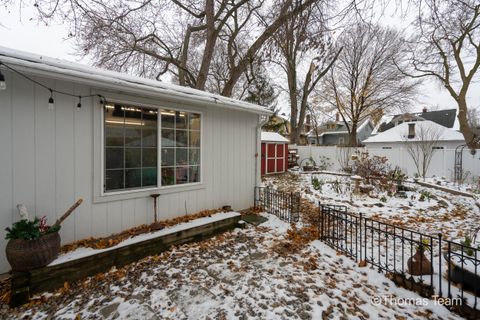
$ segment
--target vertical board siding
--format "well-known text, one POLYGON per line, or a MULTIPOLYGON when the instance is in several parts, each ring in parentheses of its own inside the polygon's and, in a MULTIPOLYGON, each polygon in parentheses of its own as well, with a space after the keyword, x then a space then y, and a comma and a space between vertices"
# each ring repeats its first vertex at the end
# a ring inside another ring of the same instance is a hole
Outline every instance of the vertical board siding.
MULTIPOLYGON (((58 219, 75 201, 74 179, 75 175, 74 152, 74 112, 82 112, 82 110, 76 110, 77 99, 63 95, 57 95, 55 100, 56 104, 55 113, 55 127, 56 131, 55 140, 55 181, 56 213, 58 219)), ((75 221, 71 216, 62 223, 62 227, 60 231, 62 242, 67 243, 71 242, 75 240, 75 221)), ((67 92, 75 92, 75 87, 72 83, 58 81, 55 89, 67 92)))
MULTIPOLYGON (((82 109, 74 111, 74 158, 75 162, 74 171, 74 199, 84 198, 84 201, 81 206, 76 209, 72 218, 75 224, 75 236, 76 240, 85 238, 94 234, 92 227, 92 196, 93 174, 93 150, 92 146, 93 134, 93 102, 91 97, 87 99, 82 99, 82 109)), ((86 95, 90 93, 87 87, 77 88, 79 94, 86 95)))
MULTIPOLYGON (((35 147, 34 140, 35 132, 34 103, 34 88, 32 83, 23 78, 15 77, 12 83, 12 105, 16 107, 12 108, 13 114, 12 124, 13 128, 13 179, 14 179, 12 187, 13 191, 13 200, 14 206, 20 203, 25 204, 31 215, 36 215, 35 192, 35 147)), ((18 216, 15 211, 14 219, 18 220, 18 216)))
MULTIPOLYGON (((49 92, 40 88, 36 87, 34 91, 35 136, 34 140, 35 144, 35 196, 36 216, 47 216, 47 222, 51 224, 56 221, 55 199, 55 185, 55 110, 48 110, 48 100, 50 96, 49 92)), ((49 86, 55 86, 54 80, 39 79, 35 79, 49 86)))
MULTIPOLYGON (((149 196, 99 203, 94 202, 94 160, 94 133, 95 109, 98 104, 95 97, 82 99, 82 108, 77 111, 78 98, 54 94, 55 106, 53 111, 48 109, 49 92, 16 75, 6 72, 7 90, 0 92, 0 147, 8 152, 0 153, 0 226, 2 230, 19 219, 15 204, 24 203, 32 215, 46 216, 51 224, 80 197, 85 201, 62 225, 61 236, 63 244, 90 237, 106 236, 139 225, 153 222, 153 201, 149 196)), ((253 114, 223 109, 219 107, 202 107, 203 114, 202 167, 202 177, 205 187, 197 190, 161 194, 158 200, 158 218, 162 220, 230 204, 235 209, 243 209, 252 205, 255 179, 255 132, 258 117, 253 114)), ((38 81, 56 89, 80 95, 87 95, 96 89, 67 82, 38 77, 38 81)), ((7 272, 9 267, 4 254, 6 242, 1 235, 0 272, 7 272)), ((156 105, 162 105, 161 101, 153 101, 156 105)))
MULTIPOLYGON (((2 152, 0 152, 0 223, 2 229, 11 225, 16 211, 13 199, 13 116, 12 103, 11 99, 13 94, 12 89, 14 85, 12 76, 10 72, 1 72, 4 74, 7 85, 6 90, 0 92, 0 145, 2 148, 2 152)), ((0 266, 4 272, 8 270, 8 264, 3 257, 0 261, 0 266)), ((3 232, 0 238, 0 248, 5 248, 7 241, 6 242, 3 232)))

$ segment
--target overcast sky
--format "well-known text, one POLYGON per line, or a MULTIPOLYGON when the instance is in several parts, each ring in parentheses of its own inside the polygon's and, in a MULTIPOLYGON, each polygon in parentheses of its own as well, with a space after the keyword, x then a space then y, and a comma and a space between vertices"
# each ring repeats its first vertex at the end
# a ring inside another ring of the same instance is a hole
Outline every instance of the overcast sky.
MULTIPOLYGON (((87 58, 83 58, 75 54, 75 43, 73 39, 67 39, 68 31, 66 25, 51 25, 49 26, 39 25, 33 20, 34 14, 33 7, 29 8, 23 8, 21 13, 17 5, 9 10, 0 6, 0 17, 2 17, 0 24, 0 46, 16 49, 87 64, 90 62, 87 58)), ((418 98, 419 102, 415 110, 421 110, 424 105, 428 108, 456 108, 456 103, 446 91, 437 83, 430 81, 420 90, 421 94, 418 98)), ((476 74, 476 84, 470 88, 468 98, 469 106, 479 108, 480 106, 480 74, 476 74)), ((387 14, 382 20, 382 24, 397 26, 402 23, 400 19, 392 15, 387 14)))

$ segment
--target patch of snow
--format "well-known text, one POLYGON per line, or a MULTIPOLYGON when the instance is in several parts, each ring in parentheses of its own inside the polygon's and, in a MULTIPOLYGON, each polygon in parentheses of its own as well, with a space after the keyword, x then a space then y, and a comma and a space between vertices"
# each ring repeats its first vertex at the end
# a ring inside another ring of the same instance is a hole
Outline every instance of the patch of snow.
POLYGON ((281 135, 275 132, 268 132, 262 131, 261 134, 261 141, 264 142, 276 142, 287 143, 290 141, 281 135))
POLYGON ((75 260, 89 256, 103 252, 109 251, 136 243, 175 233, 214 222, 238 216, 241 214, 237 212, 224 212, 213 215, 210 217, 204 217, 170 227, 165 228, 154 232, 142 234, 134 237, 129 238, 111 247, 103 249, 97 249, 81 247, 61 255, 47 266, 56 265, 70 261, 75 260))
POLYGON ((197 100, 211 105, 231 107, 241 110, 263 114, 272 114, 272 112, 260 106, 226 97, 195 89, 154 80, 88 66, 68 61, 44 56, 0 46, 0 61, 7 64, 25 68, 30 72, 41 71, 45 71, 54 75, 66 75, 79 82, 94 81, 102 85, 109 84, 124 89, 147 90, 152 93, 162 94, 166 96, 197 100))
MULTIPOLYGON (((405 141, 409 129, 408 128, 409 122, 404 122, 404 123, 370 137, 361 142, 365 144, 371 143, 386 142, 401 142, 405 141)), ((439 132, 439 141, 458 141, 460 142, 465 141, 463 135, 459 132, 455 130, 439 125, 434 122, 427 120, 423 121, 413 122, 416 126, 416 130, 418 133, 419 128, 434 132, 439 132)), ((407 141, 419 141, 419 136, 418 134, 413 138, 407 141)))
POLYGON ((272 251, 272 244, 283 238, 290 225, 268 214, 263 214, 270 219, 259 227, 248 226, 199 243, 182 245, 163 253, 154 261, 146 259, 141 262, 126 267, 126 276, 111 283, 102 281, 86 289, 72 286, 71 292, 37 305, 31 309, 9 310, 9 317, 43 319, 51 317, 66 319, 84 318, 125 319, 157 318, 168 319, 328 319, 332 318, 367 319, 461 319, 443 307, 412 292, 399 288, 374 269, 357 267, 356 263, 320 242, 314 241, 298 252, 291 252, 284 256, 272 251), (420 305, 412 303, 402 304, 375 303, 375 299, 391 298, 400 301, 420 301, 420 305), (115 292, 111 292, 110 288, 115 288, 115 292))

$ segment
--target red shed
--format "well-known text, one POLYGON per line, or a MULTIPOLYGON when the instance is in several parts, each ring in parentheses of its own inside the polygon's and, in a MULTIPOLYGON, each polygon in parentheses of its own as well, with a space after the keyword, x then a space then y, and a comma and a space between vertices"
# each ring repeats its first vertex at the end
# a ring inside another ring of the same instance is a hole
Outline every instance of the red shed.
POLYGON ((261 132, 261 175, 279 173, 285 172, 288 168, 288 141, 289 140, 277 133, 271 132, 261 132))

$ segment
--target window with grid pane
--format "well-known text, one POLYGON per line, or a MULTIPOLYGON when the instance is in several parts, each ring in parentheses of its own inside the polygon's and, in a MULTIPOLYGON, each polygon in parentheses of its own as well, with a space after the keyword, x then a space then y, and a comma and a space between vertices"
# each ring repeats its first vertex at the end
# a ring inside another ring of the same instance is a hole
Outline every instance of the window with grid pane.
POLYGON ((168 110, 161 110, 161 185, 165 186, 192 183, 200 182, 200 141, 201 137, 200 132, 201 119, 200 114, 187 112, 168 110))
POLYGON ((158 173, 157 157, 158 111, 154 109, 118 104, 106 103, 104 110, 104 159, 105 157, 104 166, 105 172, 104 191, 119 191, 123 190, 144 188, 157 186, 157 171, 158 173))

